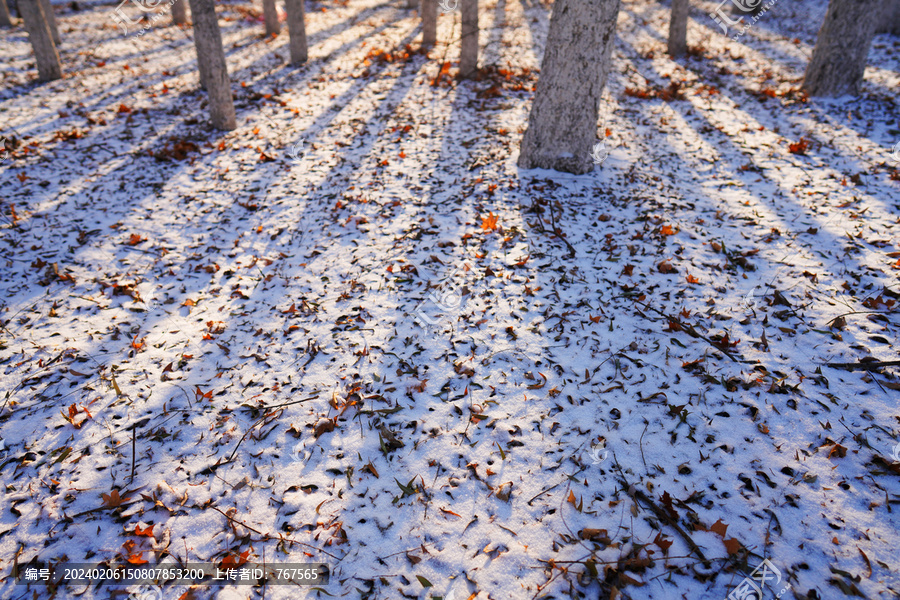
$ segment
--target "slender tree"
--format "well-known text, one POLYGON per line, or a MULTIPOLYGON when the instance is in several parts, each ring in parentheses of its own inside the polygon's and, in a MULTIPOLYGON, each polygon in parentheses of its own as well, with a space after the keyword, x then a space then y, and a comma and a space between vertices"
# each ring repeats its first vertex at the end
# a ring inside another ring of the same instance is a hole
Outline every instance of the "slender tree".
POLYGON ((287 22, 290 40, 289 44, 290 48, 291 64, 297 65, 305 63, 308 58, 308 50, 305 25, 305 13, 304 0, 285 0, 285 7, 287 15, 287 22))
POLYGON ((277 8, 275 0, 262 0, 264 21, 265 25, 265 33, 267 37, 280 33, 280 26, 277 8))
POLYGON ((0 27, 9 27, 13 26, 13 22, 10 13, 6 0, 0 0, 0 27))
POLYGON ((437 0, 422 0, 421 11, 422 15, 423 39, 422 43, 423 47, 432 47, 436 42, 436 36, 438 11, 437 0))
POLYGON ((52 33, 40 0, 18 0, 18 10, 24 21, 34 51, 40 80, 48 81, 62 78, 62 69, 57 50, 53 40, 52 33))
POLYGON ((461 18, 461 45, 459 69, 459 77, 464 78, 473 78, 477 73, 478 55, 479 51, 478 42, 479 35, 478 22, 478 0, 460 0, 461 18))
POLYGON ((215 0, 190 0, 195 44, 201 76, 201 82, 205 82, 205 86, 208 93, 212 126, 222 130, 232 130, 237 126, 231 88, 220 31, 215 10, 215 0))
POLYGON ((406 0, 406 8, 409 9, 417 9, 419 6, 419 0, 406 0))
POLYGON ((45 17, 51 32, 54 43, 58 48, 61 42, 58 25, 52 3, 48 0, 40 0, 45 17))
POLYGON ((173 23, 176 25, 183 25, 187 23, 187 4, 188 0, 174 0, 171 6, 171 11, 173 19, 173 23))
POLYGON ((876 28, 876 33, 888 33, 900 36, 900 0, 884 0, 882 16, 878 21, 876 28))
POLYGON ((875 30, 876 22, 883 11, 883 0, 830 0, 811 58, 806 70, 802 87, 810 96, 838 96, 846 94, 857 94, 863 78, 868 53, 875 30))
POLYGON ((525 169, 544 168, 579 174, 592 170, 591 149, 596 140, 600 98, 608 76, 620 0, 555 0, 538 83, 526 130, 521 145, 518 166, 525 169))
POLYGON ((669 28, 668 47, 668 54, 673 57, 683 56, 687 51, 687 29, 689 9, 689 0, 672 0, 671 5, 671 11, 669 28))

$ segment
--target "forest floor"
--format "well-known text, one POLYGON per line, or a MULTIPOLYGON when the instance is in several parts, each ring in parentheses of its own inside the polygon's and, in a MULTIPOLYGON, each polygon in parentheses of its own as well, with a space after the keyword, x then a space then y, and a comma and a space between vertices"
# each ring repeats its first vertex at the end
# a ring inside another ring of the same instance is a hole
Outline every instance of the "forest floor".
MULTIPOLYGON (((122 33, 108 4, 59 5, 65 80, 38 85, 24 29, 0 30, 0 130, 11 146, 0 162, 2 328, 0 332, 0 481, 6 486, 0 514, 0 598, 50 598, 49 587, 15 585, 12 569, 66 562, 156 562, 166 551, 179 562, 322 562, 332 570, 328 585, 128 588, 143 600, 206 598, 659 598, 723 599, 764 561, 770 571, 765 598, 895 598, 900 592, 900 371, 896 365, 900 326, 900 154, 890 151, 899 140, 900 38, 876 36, 861 97, 810 101, 797 91, 826 3, 777 3, 736 40, 725 37, 709 16, 712 1, 693 7, 688 58, 666 57, 667 5, 625 1, 598 130, 610 156, 586 177, 515 167, 548 26, 548 6, 489 0, 481 9, 482 74, 477 81, 455 82, 459 12, 441 15, 438 47, 420 53, 417 14, 392 1, 307 4, 310 61, 299 69, 287 65, 287 34, 264 40, 257 9, 238 1, 218 7, 239 118, 235 132, 212 131, 189 31, 160 22, 122 33)), ((58 587, 56 598, 109 598, 108 588, 58 587)))

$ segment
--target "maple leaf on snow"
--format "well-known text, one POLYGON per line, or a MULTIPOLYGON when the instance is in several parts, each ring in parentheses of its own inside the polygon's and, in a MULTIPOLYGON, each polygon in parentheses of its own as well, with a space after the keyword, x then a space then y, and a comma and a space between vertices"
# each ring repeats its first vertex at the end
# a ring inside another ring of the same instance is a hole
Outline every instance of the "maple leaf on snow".
POLYGON ((101 495, 104 500, 103 508, 115 508, 120 506, 131 498, 124 498, 120 497, 119 490, 117 489, 113 489, 110 494, 105 494, 101 493, 101 495))

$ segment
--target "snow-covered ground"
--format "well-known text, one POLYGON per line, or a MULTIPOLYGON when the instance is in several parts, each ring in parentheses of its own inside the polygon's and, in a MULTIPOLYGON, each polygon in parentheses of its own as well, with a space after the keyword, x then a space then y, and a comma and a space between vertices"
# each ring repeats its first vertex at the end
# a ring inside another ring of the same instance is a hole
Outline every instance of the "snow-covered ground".
MULTIPOLYGON (((5 488, 0 515, 0 598, 50 598, 47 588, 14 586, 12 569, 63 562, 140 561, 219 562, 238 553, 255 562, 327 562, 333 577, 320 591, 294 587, 164 587, 140 591, 142 598, 584 598, 723 599, 766 558, 779 574, 762 597, 811 598, 897 598, 900 532, 900 379, 896 365, 855 371, 825 364, 898 360, 900 231, 900 122, 900 37, 876 36, 861 98, 808 101, 797 91, 826 3, 804 0, 778 2, 735 42, 711 20, 712 1, 693 7, 689 57, 674 62, 665 55, 667 4, 626 1, 598 132, 610 155, 590 176, 518 171, 515 165, 548 26, 548 5, 490 0, 481 9, 483 77, 457 84, 459 12, 441 16, 438 47, 419 53, 417 15, 397 2, 351 1, 307 4, 310 63, 298 69, 287 65, 287 36, 264 40, 257 10, 244 2, 222 5, 220 18, 238 109, 237 131, 211 131, 189 32, 160 21, 124 35, 111 16, 115 5, 58 6, 65 80, 38 85, 24 29, 0 30, 0 134, 19 142, 0 161, 2 328, 0 332, 0 470, 5 488)), ((108 588, 58 588, 55 598, 109 598, 108 588)))

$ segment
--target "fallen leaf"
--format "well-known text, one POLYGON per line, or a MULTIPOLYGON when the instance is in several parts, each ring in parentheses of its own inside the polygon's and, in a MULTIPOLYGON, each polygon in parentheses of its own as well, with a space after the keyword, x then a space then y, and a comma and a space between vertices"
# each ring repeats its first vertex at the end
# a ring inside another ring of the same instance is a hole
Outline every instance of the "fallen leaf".
POLYGON ((102 498, 104 499, 103 508, 115 508, 121 506, 125 502, 126 502, 131 498, 121 498, 119 494, 119 490, 113 489, 110 494, 105 494, 101 493, 102 498))

